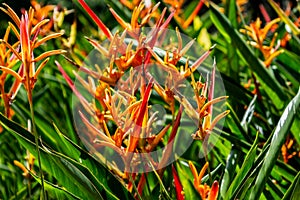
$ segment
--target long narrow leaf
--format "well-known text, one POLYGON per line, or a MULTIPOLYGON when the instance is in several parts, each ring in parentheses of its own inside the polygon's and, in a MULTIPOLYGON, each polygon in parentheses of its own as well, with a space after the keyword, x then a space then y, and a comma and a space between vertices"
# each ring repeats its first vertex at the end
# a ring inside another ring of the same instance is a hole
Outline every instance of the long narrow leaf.
POLYGON ((285 141, 286 137, 288 134, 294 118, 298 109, 299 109, 300 101, 300 87, 297 94, 291 101, 286 108, 279 121, 272 137, 271 143, 269 148, 264 158, 265 158, 262 167, 261 167, 255 182, 253 189, 251 193, 250 199, 258 199, 262 192, 269 176, 276 161, 281 148, 285 141))
POLYGON ((224 199, 232 199, 232 198, 237 191, 242 187, 242 185, 241 183, 243 182, 247 175, 250 171, 253 165, 256 155, 258 139, 258 133, 256 137, 256 138, 251 148, 246 156, 241 168, 238 172, 231 184, 225 195, 224 199))
POLYGON ((263 64, 254 54, 254 53, 243 39, 236 29, 234 29, 232 25, 226 16, 220 12, 215 4, 211 2, 210 7, 211 18, 213 22, 219 30, 224 37, 230 37, 230 41, 233 46, 238 49, 243 57, 247 62, 249 66, 253 71, 257 77, 259 81, 269 97, 274 103, 277 109, 282 109, 284 105, 284 99, 286 99, 286 96, 283 91, 281 87, 275 79, 267 70, 263 64))
POLYGON ((298 172, 298 173, 294 179, 292 183, 286 192, 283 198, 281 199, 284 200, 291 200, 289 199, 296 200, 298 196, 299 198, 300 192, 299 193, 300 189, 300 172, 298 172))
MULTIPOLYGON (((43 169, 52 175, 71 193, 81 198, 86 199, 103 199, 103 198, 92 182, 77 168, 67 160, 61 157, 56 156, 46 152, 44 148, 40 148, 41 152, 41 157, 43 169), (77 189, 80 188, 80 190, 77 189)), ((4 127, 15 136, 18 140, 25 148, 29 149, 34 156, 37 156, 37 152, 36 152, 34 140, 34 136, 25 129, 20 126, 14 122, 9 120, 0 113, 0 124, 4 127)))
POLYGON ((268 0, 268 2, 276 12, 281 19, 283 21, 289 26, 291 30, 295 35, 299 35, 300 34, 300 30, 288 17, 280 7, 272 0, 268 0))

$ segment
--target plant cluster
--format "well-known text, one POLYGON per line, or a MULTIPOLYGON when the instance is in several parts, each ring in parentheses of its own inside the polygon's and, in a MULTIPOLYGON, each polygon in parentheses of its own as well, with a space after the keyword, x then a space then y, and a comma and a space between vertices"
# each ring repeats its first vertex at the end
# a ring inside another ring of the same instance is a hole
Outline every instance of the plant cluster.
POLYGON ((224 0, 216 4, 212 1, 201 0, 197 1, 153 1, 145 0, 98 2, 76 0, 71 2, 47 2, 31 1, 29 8, 22 8, 20 16, 8 4, 3 4, 0 10, 12 20, 1 22, 6 24, 0 44, 0 90, 1 100, 0 167, 0 199, 163 199, 296 199, 300 186, 299 164, 300 160, 300 119, 299 110, 300 98, 299 77, 300 73, 299 6, 296 2, 267 0, 256 7, 249 1, 224 0))

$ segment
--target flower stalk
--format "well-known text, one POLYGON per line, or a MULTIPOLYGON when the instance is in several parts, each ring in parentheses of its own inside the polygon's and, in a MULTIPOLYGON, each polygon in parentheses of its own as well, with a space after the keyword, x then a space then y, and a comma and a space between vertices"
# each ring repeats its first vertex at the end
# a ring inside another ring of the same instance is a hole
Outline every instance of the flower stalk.
MULTIPOLYGON (((3 88, 5 83, 1 83, 1 93, 5 103, 5 107, 8 111, 10 104, 15 96, 16 96, 21 85, 23 85, 26 91, 30 109, 32 128, 30 132, 34 135, 37 155, 38 164, 40 171, 42 194, 42 199, 48 199, 45 192, 44 179, 41 160, 39 142, 39 135, 37 131, 34 114, 33 101, 33 90, 39 74, 49 60, 49 56, 60 54, 66 52, 63 50, 51 50, 44 53, 35 58, 34 55, 34 50, 49 40, 63 35, 63 32, 50 34, 40 39, 38 37, 41 32, 41 27, 49 23, 49 19, 44 19, 44 16, 40 16, 36 15, 35 11, 31 6, 28 12, 24 11, 20 19, 17 15, 7 4, 3 4, 4 7, 0 7, 0 9, 11 17, 15 24, 9 23, 8 31, 11 29, 19 40, 15 44, 11 45, 8 42, 8 32, 5 36, 3 40, 0 40, 1 49, 2 51, 1 55, 11 55, 10 59, 2 57, 2 61, 7 61, 1 63, 0 69, 2 72, 1 76, 3 77, 2 82, 4 82, 7 74, 12 75, 15 79, 9 94, 6 94, 3 88), (11 66, 17 62, 21 63, 18 71, 14 71, 11 66), (41 17, 40 21, 34 21, 37 17, 41 17), (36 68, 36 63, 41 61, 38 68, 36 68), (5 52, 7 47, 8 52, 5 52)), ((10 115, 6 111, 6 117, 10 115)))

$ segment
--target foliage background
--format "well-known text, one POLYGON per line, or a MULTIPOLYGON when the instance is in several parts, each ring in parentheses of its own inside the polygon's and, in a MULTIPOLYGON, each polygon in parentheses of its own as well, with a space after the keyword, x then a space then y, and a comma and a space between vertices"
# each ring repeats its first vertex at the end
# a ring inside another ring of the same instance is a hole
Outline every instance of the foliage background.
MULTIPOLYGON (((298 21, 297 32, 288 31, 289 22, 283 20, 287 15, 283 16, 274 31, 269 31, 263 44, 269 46, 275 32, 279 33, 276 40, 283 41, 287 33, 291 36, 285 46, 279 46, 285 51, 277 56, 267 69, 261 62, 264 58, 260 50, 247 43, 251 38, 241 33, 240 29, 254 21, 259 16, 262 20, 262 27, 267 24, 261 9, 252 1, 229 1, 214 2, 223 9, 223 14, 214 6, 202 8, 188 29, 184 29, 173 19, 169 28, 174 29, 178 26, 180 31, 197 40, 206 50, 213 44, 217 44, 211 55, 216 58, 218 68, 222 74, 229 99, 227 103, 230 113, 227 117, 220 141, 209 155, 209 163, 213 180, 218 180, 220 186, 218 199, 246 198, 275 199, 296 199, 299 194, 300 148, 299 80, 300 74, 299 6, 296 1, 278 1, 284 11, 291 7, 289 18, 292 22, 298 21), (260 197, 256 196, 260 187, 263 191, 260 197), (259 90, 255 85, 256 80, 260 81, 259 90), (284 116, 285 108, 289 109, 284 116)), ((125 187, 121 186, 117 177, 113 175, 100 163, 87 154, 77 135, 73 124, 71 102, 71 91, 53 61, 58 60, 69 75, 74 67, 61 56, 53 56, 40 75, 35 89, 33 98, 37 127, 45 146, 42 149, 42 161, 45 174, 47 195, 51 199, 65 198, 98 199, 133 198, 136 191, 128 192, 125 187)), ((25 90, 21 89, 12 105, 15 114, 11 122, 2 116, 0 120, 3 127, 0 137, 0 199, 37 199, 40 195, 39 177, 35 176, 30 179, 25 179, 20 169, 12 162, 16 160, 25 164, 29 149, 34 155, 33 136, 22 127, 26 127, 30 114, 25 90)), ((72 9, 76 11, 65 17, 62 27, 65 31, 64 39, 68 39, 72 23, 77 19, 77 28, 76 43, 69 47, 64 46, 62 39, 56 39, 37 49, 36 55, 48 49, 57 49, 62 48, 68 51, 66 56, 78 62, 93 48, 83 36, 94 37, 102 41, 104 37, 88 15, 81 7, 77 1, 47 1, 47 4, 59 5, 63 8, 72 9)), ((174 163, 187 199, 200 198, 193 186, 193 177, 186 161, 193 161, 199 172, 205 163, 205 159, 199 159, 197 155, 200 150, 199 143, 195 141, 182 157, 174 163)), ((154 173, 149 173, 147 187, 141 195, 143 199, 154 198, 176 198, 176 187, 173 182, 171 166, 169 166, 160 182, 154 173)), ((125 21, 130 21, 131 11, 116 1, 102 1, 87 1, 89 5, 112 31, 120 28, 106 7, 111 6, 125 21)), ((279 15, 270 5, 269 1, 262 1, 261 3, 271 19, 275 18, 279 15)), ((198 1, 185 2, 183 17, 190 16, 198 1)), ((2 37, 7 25, 8 17, 1 13, 0 32, 2 37)), ((201 181, 211 185, 210 179, 206 175, 201 181)), ((7 80, 8 86, 13 80, 12 76, 7 80)), ((169 5, 162 2, 160 9, 169 5)), ((38 164, 33 167, 38 172, 38 164)), ((17 39, 12 37, 12 41, 17 39)))

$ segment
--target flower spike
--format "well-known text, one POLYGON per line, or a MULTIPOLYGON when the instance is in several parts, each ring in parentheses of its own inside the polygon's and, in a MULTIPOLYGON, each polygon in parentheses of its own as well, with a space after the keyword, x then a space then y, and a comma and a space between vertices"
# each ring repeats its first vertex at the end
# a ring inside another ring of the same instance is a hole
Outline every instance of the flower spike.
POLYGON ((109 40, 111 40, 113 36, 111 32, 109 30, 105 25, 97 16, 87 4, 84 0, 78 0, 78 1, 81 5, 86 11, 90 16, 103 32, 109 40))

